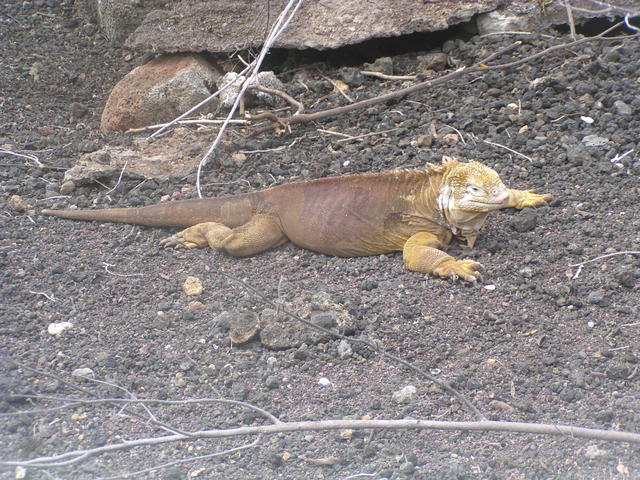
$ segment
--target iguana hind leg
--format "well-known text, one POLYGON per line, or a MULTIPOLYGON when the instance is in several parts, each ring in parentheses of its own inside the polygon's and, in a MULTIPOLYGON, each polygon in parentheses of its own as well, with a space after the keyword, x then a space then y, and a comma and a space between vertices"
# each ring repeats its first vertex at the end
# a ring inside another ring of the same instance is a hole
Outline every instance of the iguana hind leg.
POLYGON ((184 246, 188 248, 209 247, 216 250, 221 250, 233 256, 243 256, 255 254, 283 244, 288 240, 277 221, 272 216, 259 214, 253 216, 248 222, 236 228, 232 229, 220 223, 214 222, 208 222, 197 224, 161 241, 161 245, 167 247, 173 246, 177 247, 184 246))
POLYGON ((161 246, 166 247, 173 247, 200 248, 208 246, 214 249, 219 250, 223 241, 232 233, 232 229, 220 223, 214 222, 204 222, 190 227, 160 241, 161 246))
POLYGON ((455 259, 438 248, 443 245, 436 235, 426 232, 419 232, 410 237, 406 242, 403 249, 403 256, 406 267, 411 270, 423 273, 427 273, 444 278, 449 278, 455 280, 459 278, 469 282, 475 283, 482 278, 478 270, 482 267, 479 263, 472 260, 459 260, 455 259))

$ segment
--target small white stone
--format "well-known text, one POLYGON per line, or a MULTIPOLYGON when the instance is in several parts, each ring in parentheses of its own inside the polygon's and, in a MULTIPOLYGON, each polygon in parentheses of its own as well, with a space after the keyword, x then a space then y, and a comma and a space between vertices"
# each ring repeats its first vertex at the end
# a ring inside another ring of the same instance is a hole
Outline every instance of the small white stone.
POLYGON ((393 399, 398 403, 410 403, 413 399, 417 391, 416 387, 412 385, 408 385, 393 393, 393 399))
POLYGON ((84 368, 79 368, 75 369, 71 372, 72 376, 88 377, 93 378, 94 374, 93 370, 87 367, 82 367, 84 368))
POLYGON ((190 473, 190 477, 194 478, 199 476, 202 473, 206 471, 206 468, 201 468, 196 470, 195 470, 190 473))
POLYGON ((351 356, 353 352, 351 346, 347 340, 343 339, 344 340, 341 340, 337 348, 338 354, 341 360, 351 356))
POLYGON ((321 377, 318 381, 318 384, 322 386, 327 386, 331 385, 331 384, 330 380, 325 377, 321 377))
POLYGON ((496 288, 497 287, 493 284, 490 284, 483 286, 483 288, 489 291, 494 291, 496 288))
POLYGON ((54 323, 49 324, 48 328, 47 330, 50 335, 55 335, 55 336, 59 335, 65 330, 73 327, 73 323, 66 321, 62 322, 54 323))
POLYGON ((594 445, 589 445, 586 449, 586 450, 584 454, 588 459, 592 460, 598 457, 604 456, 608 454, 609 453, 605 450, 600 449, 598 446, 594 445))
POLYGON ((584 122, 588 124, 590 124, 594 123, 594 119, 588 116, 580 116, 580 119, 584 122))

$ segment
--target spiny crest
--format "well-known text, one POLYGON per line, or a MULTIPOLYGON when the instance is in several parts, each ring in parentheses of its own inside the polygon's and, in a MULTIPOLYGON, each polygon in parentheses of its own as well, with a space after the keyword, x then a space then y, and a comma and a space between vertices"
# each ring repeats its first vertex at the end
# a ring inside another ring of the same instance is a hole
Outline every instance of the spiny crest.
POLYGON ((458 160, 452 157, 446 156, 442 156, 442 165, 438 165, 431 163, 427 163, 427 167, 426 170, 428 174, 441 174, 450 169, 456 166, 462 164, 458 160))

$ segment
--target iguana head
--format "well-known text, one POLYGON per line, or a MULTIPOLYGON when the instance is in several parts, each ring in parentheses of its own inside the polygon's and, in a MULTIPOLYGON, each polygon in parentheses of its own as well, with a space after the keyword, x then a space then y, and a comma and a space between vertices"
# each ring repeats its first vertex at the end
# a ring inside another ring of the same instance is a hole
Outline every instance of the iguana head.
POLYGON ((448 157, 443 157, 443 164, 445 171, 438 201, 441 207, 451 215, 455 212, 481 213, 503 208, 509 196, 507 189, 496 171, 478 162, 474 161, 467 163, 463 163, 448 157))
POLYGON ((478 162, 463 163, 449 157, 443 157, 442 166, 432 167, 434 173, 441 173, 442 179, 437 198, 437 203, 441 219, 451 230, 456 236, 466 239, 469 246, 474 246, 477 235, 490 211, 504 208, 509 202, 509 193, 496 171, 478 162))

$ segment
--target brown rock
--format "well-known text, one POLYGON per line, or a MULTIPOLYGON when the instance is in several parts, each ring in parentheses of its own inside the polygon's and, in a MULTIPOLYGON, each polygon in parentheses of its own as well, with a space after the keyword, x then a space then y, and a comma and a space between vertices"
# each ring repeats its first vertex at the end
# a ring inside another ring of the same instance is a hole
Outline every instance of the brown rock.
POLYGON ((135 137, 131 145, 127 146, 107 146, 97 151, 83 155, 73 167, 66 171, 64 177, 65 181, 72 181, 77 185, 92 183, 97 179, 116 182, 122 173, 128 178, 151 178, 163 180, 171 176, 179 176, 186 175, 196 170, 203 151, 207 149, 211 139, 211 133, 209 129, 189 130, 179 127, 152 143, 146 141, 144 137, 135 137))
MULTIPOLYGON (((99 21, 110 39, 120 41, 126 38, 126 45, 138 49, 159 52, 197 51, 224 52, 257 47, 263 44, 265 29, 271 26, 287 1, 251 2, 244 0, 215 1, 211 0, 170 2, 166 0, 135 2, 120 0, 81 0, 78 8, 87 3, 94 6, 82 10, 93 10, 91 17, 99 21)), ((492 10, 504 2, 500 0, 464 0, 429 2, 418 0, 378 0, 364 4, 359 0, 305 1, 289 25, 276 40, 274 47, 301 49, 331 49, 360 43, 373 38, 382 38, 420 32, 444 30, 452 25, 468 21, 476 14, 492 10)))
POLYGON ((29 209, 29 205, 25 202, 21 196, 17 195, 11 195, 8 201, 8 205, 11 210, 18 212, 24 212, 29 209))
MULTIPOLYGON (((211 88, 221 73, 200 54, 174 54, 163 55, 131 71, 113 88, 103 112, 101 120, 101 130, 105 132, 122 131, 133 128, 170 121, 209 96, 211 88)), ((215 111, 218 104, 214 101, 204 107, 204 111, 215 111)))
MULTIPOLYGON (((304 343, 309 344, 315 344, 327 341, 331 338, 331 334, 312 329, 301 323, 292 319, 283 313, 265 307, 260 316, 261 325, 260 336, 260 341, 266 348, 278 350, 298 347, 304 343)), ((329 294, 322 292, 317 292, 313 294, 303 294, 295 298, 291 303, 285 302, 284 307, 288 311, 293 312, 319 326, 336 333, 349 334, 355 330, 355 320, 343 306, 334 302, 329 294)))
POLYGON ((427 71, 434 71, 438 72, 443 70, 447 67, 448 61, 448 55, 442 52, 430 52, 425 55, 419 56, 418 59, 419 63, 418 67, 419 71, 423 73, 427 71))
POLYGON ((232 343, 237 344, 242 344, 248 342, 256 336, 260 328, 260 320, 258 315, 253 312, 246 312, 234 315, 230 318, 229 332, 229 337, 232 343))
POLYGON ((202 311, 206 310, 206 306, 201 302, 197 301, 192 301, 188 303, 188 308, 192 310, 198 311, 202 311))
POLYGON ((515 408, 505 402, 498 400, 493 400, 489 402, 489 406, 495 410, 499 410, 505 413, 513 413, 515 410, 515 408))
POLYGON ((188 296, 197 296, 203 294, 203 286, 201 281, 196 277, 192 276, 188 276, 185 280, 183 284, 183 289, 184 293, 188 296))
POLYGON ((37 127, 38 132, 43 136, 49 136, 55 133, 54 129, 52 127, 48 126, 39 126, 41 127, 37 127))

